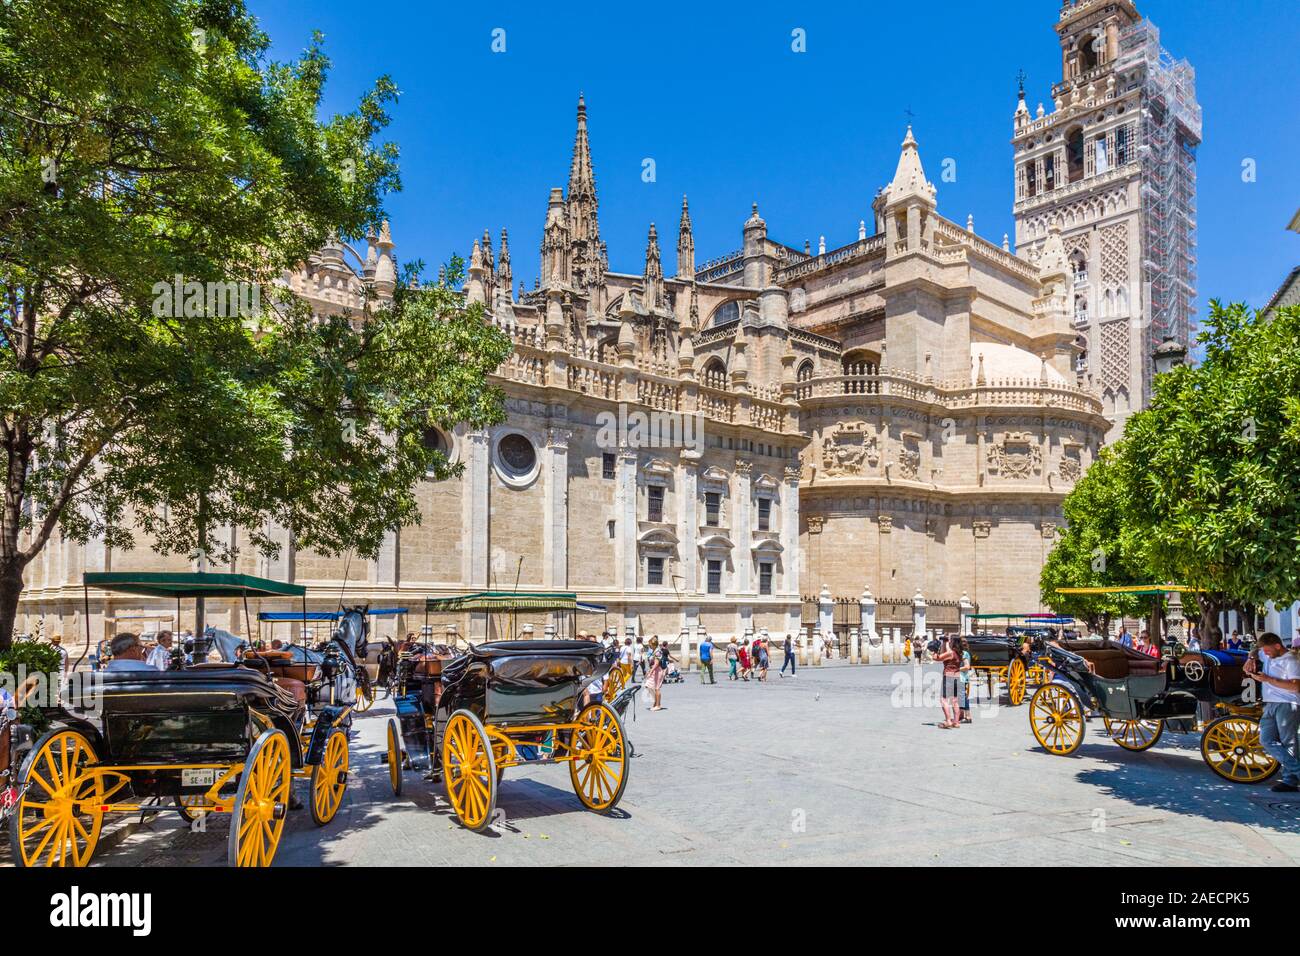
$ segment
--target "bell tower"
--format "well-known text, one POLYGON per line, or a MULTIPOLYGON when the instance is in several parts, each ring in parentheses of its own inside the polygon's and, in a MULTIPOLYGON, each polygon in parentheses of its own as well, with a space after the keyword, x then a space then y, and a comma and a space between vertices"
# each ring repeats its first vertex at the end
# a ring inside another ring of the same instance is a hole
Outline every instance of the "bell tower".
POLYGON ((1068 311, 1080 353, 1075 368, 1078 381, 1100 393, 1106 416, 1119 427, 1110 434, 1117 438, 1128 415, 1144 406, 1150 396, 1154 348, 1167 336, 1189 342, 1195 295, 1195 160, 1201 137, 1201 113, 1195 97, 1195 72, 1185 60, 1175 61, 1160 45, 1159 30, 1141 16, 1133 0, 1066 0, 1055 27, 1061 50, 1061 79, 1050 88, 1050 110, 1041 101, 1031 113, 1022 80, 1013 122, 1016 251, 1023 258, 1037 264, 1053 228, 1058 228, 1069 269, 1068 311))

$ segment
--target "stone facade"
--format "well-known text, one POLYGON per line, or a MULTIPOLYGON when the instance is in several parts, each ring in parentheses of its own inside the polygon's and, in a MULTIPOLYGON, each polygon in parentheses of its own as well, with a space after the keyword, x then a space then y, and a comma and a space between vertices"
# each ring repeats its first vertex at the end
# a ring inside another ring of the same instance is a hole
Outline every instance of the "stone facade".
MULTIPOLYGON (((683 198, 672 274, 665 272, 657 227, 649 225, 641 274, 612 273, 602 237, 586 108, 580 98, 568 186, 551 190, 542 229, 539 280, 531 292, 515 283, 508 235, 485 234, 473 243, 464 295, 513 340, 515 350, 495 375, 506 396, 507 420, 489 431, 428 435, 465 467, 459 478, 420 487, 421 524, 393 532, 376 561, 299 552, 282 528, 283 555, 271 562, 245 548, 237 569, 308 585, 314 609, 345 600, 411 608, 405 617, 378 620, 380 634, 419 627, 424 597, 485 589, 568 590, 608 611, 580 616, 579 628, 671 637, 795 632, 819 598, 856 602, 865 589, 899 614, 924 614, 926 599, 955 620, 959 605, 1018 613, 1038 609, 1038 573, 1054 541, 1064 496, 1093 461, 1110 427, 1095 383, 1076 373, 1083 343, 1074 324, 1073 228, 1054 218, 1040 231, 1022 197, 1017 204, 1017 254, 942 216, 911 128, 903 139, 895 176, 876 195, 849 245, 799 249, 773 240, 756 204, 741 225, 739 249, 697 264, 689 206, 683 198)), ((55 540, 29 572, 18 629, 83 634, 81 571, 145 566, 186 570, 185 559, 80 546, 55 540)), ((394 282, 393 242, 386 223, 362 253, 334 242, 284 281, 321 313, 359 314, 365 287, 390 296, 394 282)), ((141 599, 90 595, 91 633, 192 624, 189 609, 141 599)), ((452 617, 429 622, 474 636, 496 635, 492 622, 452 617)), ((211 602, 210 621, 243 632, 242 608, 211 602)), ((549 621, 522 619, 540 635, 549 621)))

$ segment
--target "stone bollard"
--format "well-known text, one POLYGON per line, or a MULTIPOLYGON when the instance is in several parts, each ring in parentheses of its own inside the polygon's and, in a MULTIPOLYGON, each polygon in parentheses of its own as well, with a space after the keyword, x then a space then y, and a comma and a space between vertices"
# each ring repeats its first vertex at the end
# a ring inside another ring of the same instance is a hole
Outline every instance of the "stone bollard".
POLYGON ((856 626, 850 629, 849 638, 849 663, 855 665, 860 663, 860 643, 859 630, 856 626))
POLYGON ((683 674, 687 673, 690 669, 691 665, 692 644, 689 629, 683 629, 679 635, 679 668, 683 674))
POLYGON ((808 666, 810 649, 809 644, 809 633, 805 630, 801 629, 796 639, 798 664, 801 668, 808 666))

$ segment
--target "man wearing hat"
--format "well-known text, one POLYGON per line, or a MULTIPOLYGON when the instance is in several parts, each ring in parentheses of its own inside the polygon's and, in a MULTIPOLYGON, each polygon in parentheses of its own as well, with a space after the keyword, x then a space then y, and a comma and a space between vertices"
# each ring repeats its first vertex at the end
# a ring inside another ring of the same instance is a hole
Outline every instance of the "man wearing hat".
POLYGON ((60 635, 54 635, 51 639, 52 646, 56 649, 59 655, 61 672, 66 675, 70 664, 70 660, 68 652, 62 645, 62 640, 60 635))

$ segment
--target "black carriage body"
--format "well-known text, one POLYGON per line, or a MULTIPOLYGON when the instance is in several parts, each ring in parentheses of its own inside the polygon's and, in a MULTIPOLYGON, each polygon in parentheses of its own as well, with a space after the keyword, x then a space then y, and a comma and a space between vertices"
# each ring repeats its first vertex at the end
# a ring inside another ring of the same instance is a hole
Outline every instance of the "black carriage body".
POLYGON ((294 766, 302 766, 302 753, 292 715, 287 712, 270 679, 257 670, 237 665, 211 664, 180 671, 103 671, 63 713, 60 721, 75 726, 94 726, 100 762, 123 765, 155 765, 234 762, 244 759, 267 722, 286 733, 294 766))
POLYGON ((570 722, 579 710, 584 690, 604 677, 615 655, 595 641, 539 641, 503 641, 476 645, 467 654, 446 663, 442 671, 442 692, 439 707, 440 723, 458 709, 470 710, 485 723, 505 726, 570 722))
POLYGON ((1105 641, 1072 641, 1050 649, 1053 670, 1074 689, 1084 702, 1113 720, 1158 719, 1175 723, 1174 729, 1194 727, 1202 705, 1236 704, 1242 701, 1245 654, 1239 659, 1211 652, 1198 652, 1171 659, 1160 659, 1105 641))
POLYGON ((1011 659, 1019 655, 1019 644, 1008 637, 996 635, 974 635, 964 638, 970 653, 972 666, 979 668, 1003 668, 1009 666, 1011 659))

